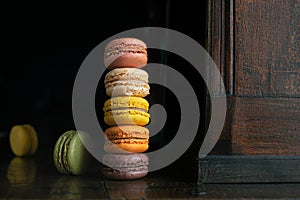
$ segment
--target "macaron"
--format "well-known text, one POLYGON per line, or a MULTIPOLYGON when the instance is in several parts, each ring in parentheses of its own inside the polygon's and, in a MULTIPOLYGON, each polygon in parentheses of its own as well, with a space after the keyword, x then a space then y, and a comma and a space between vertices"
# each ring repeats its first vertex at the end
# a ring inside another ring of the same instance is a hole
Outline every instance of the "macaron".
POLYGON ((149 146, 148 147, 149 141, 149 130, 146 128, 141 126, 129 125, 125 125, 123 126, 113 126, 106 129, 104 133, 106 137, 104 146, 104 150, 109 153, 141 153, 147 150, 149 146))
POLYGON ((107 125, 111 126, 118 125, 138 125, 143 126, 148 124, 150 120, 150 115, 148 112, 149 104, 147 100, 143 98, 139 97, 127 96, 121 96, 119 97, 114 97, 107 100, 104 104, 103 110, 104 112, 104 121, 107 125))
POLYGON ((56 169, 63 174, 81 175, 84 174, 88 171, 88 166, 90 162, 91 158, 90 155, 84 146, 80 138, 78 133, 75 131, 71 130, 62 134, 58 139, 55 145, 53 152, 53 158, 56 169))
POLYGON ((106 74, 105 79, 104 81, 106 90, 106 94, 111 97, 114 96, 114 97, 119 96, 131 96, 144 97, 148 95, 149 93, 150 87, 148 84, 148 73, 144 70, 139 69, 135 68, 117 68, 110 71, 106 74))
POLYGON ((36 153, 38 146, 38 137, 34 127, 28 124, 23 124, 25 125, 16 125, 12 127, 9 137, 10 145, 12 152, 17 156, 28 156, 33 155, 36 153))
POLYGON ((107 178, 111 179, 124 180, 136 179, 141 178, 147 175, 148 173, 148 167, 149 161, 148 157, 144 154, 104 154, 103 157, 103 165, 104 163, 103 171, 103 175, 107 178))
POLYGON ((104 63, 106 67, 110 70, 116 68, 123 68, 121 67, 130 68, 140 68, 144 67, 147 63, 148 58, 147 53, 147 48, 146 44, 142 41, 136 38, 119 38, 109 42, 105 47, 104 56, 104 63))

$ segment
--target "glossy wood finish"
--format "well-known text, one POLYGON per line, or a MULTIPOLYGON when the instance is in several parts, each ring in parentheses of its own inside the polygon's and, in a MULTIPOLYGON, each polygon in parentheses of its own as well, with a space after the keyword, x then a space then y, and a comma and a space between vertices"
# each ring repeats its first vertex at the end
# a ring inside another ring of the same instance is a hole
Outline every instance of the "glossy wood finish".
MULTIPOLYGON (((300 197, 300 184, 199 184, 198 179, 198 164, 197 160, 190 158, 182 158, 165 168, 154 172, 150 172, 147 176, 141 179, 126 181, 111 180, 104 178, 101 173, 102 166, 98 163, 91 166, 89 173, 85 175, 79 176, 64 175, 59 173, 55 168, 52 158, 52 153, 54 141, 50 140, 45 140, 41 141, 37 154, 31 157, 23 158, 15 157, 12 153, 8 145, 7 138, 0 137, 0 144, 2 148, 0 155, 0 199, 100 199, 186 199, 190 198, 195 199, 222 199, 243 198, 247 199, 264 198, 274 199, 291 198, 296 198, 300 197)), ((241 166, 237 159, 236 166, 241 166)))
POLYGON ((198 182, 201 183, 267 183, 282 183, 289 182, 300 183, 300 157, 292 156, 247 156, 235 156, 229 155, 227 156, 209 156, 199 161, 199 177, 198 182))

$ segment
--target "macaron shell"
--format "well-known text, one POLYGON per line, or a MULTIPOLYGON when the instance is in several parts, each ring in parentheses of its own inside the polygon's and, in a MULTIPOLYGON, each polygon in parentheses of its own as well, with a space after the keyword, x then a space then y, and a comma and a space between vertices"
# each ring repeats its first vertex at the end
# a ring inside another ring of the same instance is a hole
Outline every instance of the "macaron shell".
POLYGON ((138 110, 126 109, 122 110, 117 110, 109 111, 104 113, 104 122, 108 125, 112 126, 117 125, 126 125, 130 124, 131 125, 135 125, 144 126, 148 124, 150 120, 150 115, 146 112, 138 110))
POLYGON ((31 137, 26 129, 21 125, 16 125, 11 129, 9 138, 10 140, 10 146, 13 152, 16 156, 24 156, 28 155, 31 151, 31 146, 32 144, 31 137))
POLYGON ((23 126, 27 131, 31 139, 31 148, 29 152, 29 155, 34 155, 37 150, 38 146, 38 139, 37 134, 33 126, 29 125, 25 124, 27 125, 23 125, 23 126))
POLYGON ((121 154, 136 153, 141 153, 146 151, 149 147, 149 140, 147 139, 117 139, 119 140, 106 141, 104 145, 104 151, 108 153, 117 153, 121 154))
POLYGON ((110 50, 110 49, 120 45, 122 46, 123 45, 136 45, 140 46, 145 49, 146 48, 146 44, 141 40, 137 38, 127 37, 123 37, 125 38, 118 38, 110 41, 105 47, 105 53, 108 53, 106 52, 110 50))
POLYGON ((103 175, 106 177, 111 179, 126 180, 142 178, 148 174, 148 167, 149 161, 148 157, 144 154, 128 154, 124 155, 120 154, 104 154, 103 157, 104 168, 103 169, 103 175))
POLYGON ((115 69, 116 68, 141 68, 145 67, 148 61, 147 55, 146 54, 136 53, 121 53, 121 54, 110 56, 105 62, 105 64, 109 70, 115 69))
POLYGON ((124 167, 128 167, 147 166, 149 163, 149 159, 147 155, 143 154, 126 154, 128 155, 120 154, 104 154, 102 158, 104 164, 110 167, 114 167, 119 168, 124 167))
POLYGON ((146 166, 140 166, 142 167, 133 168, 129 168, 115 169, 103 167, 103 174, 106 178, 118 180, 128 180, 137 179, 145 177, 148 173, 148 167, 146 166))
POLYGON ((84 146, 79 136, 79 134, 75 134, 69 144, 67 152, 67 157, 69 172, 72 174, 77 175, 81 175, 87 172, 88 166, 90 162, 90 156, 88 152, 84 146))
POLYGON ((131 125, 126 125, 122 126, 113 126, 106 129, 104 133, 107 138, 111 140, 118 139, 126 139, 130 138, 141 139, 149 139, 149 131, 146 127, 131 125))
POLYGON ((149 77, 148 73, 144 70, 135 68, 117 68, 108 72, 105 77, 104 83, 106 84, 111 83, 117 81, 123 80, 140 81, 146 83, 148 83, 148 79, 149 77))
POLYGON ((108 43, 105 48, 104 57, 104 63, 106 67, 110 70, 117 68, 139 68, 144 67, 147 63, 148 59, 147 54, 147 49, 146 44, 142 41, 136 38, 120 38, 113 40, 108 43))

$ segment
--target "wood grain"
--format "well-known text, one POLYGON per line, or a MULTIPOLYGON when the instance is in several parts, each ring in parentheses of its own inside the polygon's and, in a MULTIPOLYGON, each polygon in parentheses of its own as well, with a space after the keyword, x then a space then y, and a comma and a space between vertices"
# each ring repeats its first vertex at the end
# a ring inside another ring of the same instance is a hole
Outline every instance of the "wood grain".
POLYGON ((289 157, 285 156, 235 156, 229 155, 227 156, 208 156, 202 160, 199 161, 199 183, 252 183, 291 182, 300 182, 300 157, 293 156, 289 157))
POLYGON ((143 199, 145 196, 145 190, 148 184, 148 182, 146 180, 142 179, 138 180, 128 180, 122 181, 106 180, 105 182, 105 186, 109 196, 109 199, 143 199))
POLYGON ((146 199, 295 199, 299 198, 300 194, 300 184, 208 184, 192 185, 187 183, 179 182, 174 183, 170 183, 166 185, 161 184, 157 185, 155 184, 150 186, 146 188, 145 194, 146 199))
POLYGON ((228 94, 233 94, 233 30, 233 0, 208 0, 207 33, 206 48, 215 64, 219 70, 215 70, 211 68, 207 69, 207 75, 211 81, 210 83, 214 89, 214 95, 223 94, 225 92, 228 94), (223 91, 217 86, 223 81, 226 91, 223 91), (215 74, 219 74, 220 73, 223 80, 218 80, 210 77, 215 77, 215 74))
POLYGON ((255 0, 236 0, 235 3, 234 21, 235 25, 235 43, 234 47, 235 51, 235 95, 242 96, 269 97, 300 97, 300 39, 300 15, 299 17, 300 0, 255 0))
POLYGON ((231 133, 232 151, 233 154, 248 155, 281 155, 296 156, 300 155, 300 98, 247 98, 235 97, 235 100, 233 110, 231 133))
POLYGON ((227 110, 225 124, 221 135, 217 143, 211 153, 211 155, 279 155, 296 156, 300 155, 300 103, 300 98, 256 98, 234 97, 227 97, 227 110))
POLYGON ((217 144, 214 147, 210 154, 213 155, 231 155, 232 153, 232 138, 231 134, 232 130, 232 118, 234 113, 235 99, 234 97, 227 97, 227 109, 225 121, 223 129, 219 139, 218 140, 217 144))

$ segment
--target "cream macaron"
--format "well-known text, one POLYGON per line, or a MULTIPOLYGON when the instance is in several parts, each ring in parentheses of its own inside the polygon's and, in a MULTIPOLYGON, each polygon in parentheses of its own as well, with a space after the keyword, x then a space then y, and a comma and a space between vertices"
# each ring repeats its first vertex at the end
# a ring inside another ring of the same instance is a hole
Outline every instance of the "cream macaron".
POLYGON ((111 97, 114 96, 131 96, 144 97, 148 95, 149 93, 150 87, 148 83, 148 73, 144 70, 139 69, 135 68, 117 68, 113 70, 112 70, 106 74, 105 79, 104 81, 107 95, 111 97))

